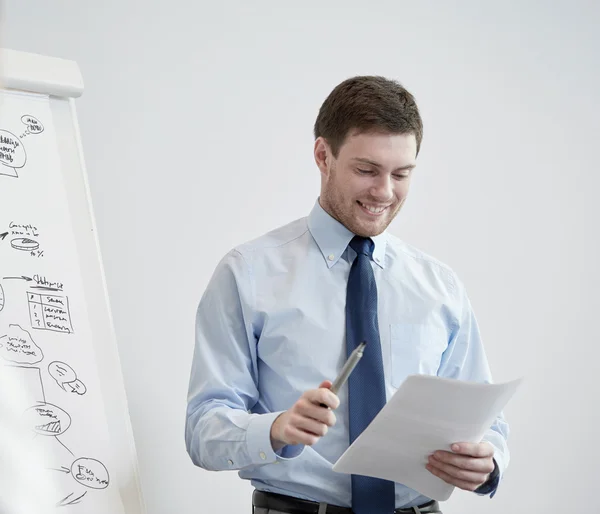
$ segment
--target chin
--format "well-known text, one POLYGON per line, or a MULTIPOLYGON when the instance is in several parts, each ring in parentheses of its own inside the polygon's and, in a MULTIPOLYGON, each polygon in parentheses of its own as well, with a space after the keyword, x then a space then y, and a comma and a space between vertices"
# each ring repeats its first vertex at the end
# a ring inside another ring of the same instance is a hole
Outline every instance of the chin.
POLYGON ((378 235, 385 231, 385 230, 390 223, 378 224, 375 226, 372 225, 370 226, 360 223, 356 223, 352 231, 356 234, 363 237, 373 237, 378 235))

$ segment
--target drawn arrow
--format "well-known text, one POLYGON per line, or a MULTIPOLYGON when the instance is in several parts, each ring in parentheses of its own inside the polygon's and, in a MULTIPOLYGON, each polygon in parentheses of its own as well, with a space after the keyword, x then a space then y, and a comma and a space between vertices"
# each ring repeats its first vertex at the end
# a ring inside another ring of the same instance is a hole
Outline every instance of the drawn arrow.
POLYGON ((0 239, 2 240, 6 239, 5 238, 9 233, 10 232, 7 232, 0 234, 0 239))
POLYGON ((15 279, 22 280, 30 281, 34 280, 30 277, 22 276, 18 277, 2 277, 5 279, 15 279))
POLYGON ((70 473, 70 469, 63 466, 60 467, 62 468, 47 468, 47 469, 56 471, 66 473, 64 474, 68 474, 70 473))
POLYGON ((81 495, 71 500, 68 499, 76 493, 71 493, 64 498, 58 502, 56 504, 57 507, 63 507, 69 505, 73 505, 79 503, 80 503, 81 499, 87 494, 87 490, 81 495))

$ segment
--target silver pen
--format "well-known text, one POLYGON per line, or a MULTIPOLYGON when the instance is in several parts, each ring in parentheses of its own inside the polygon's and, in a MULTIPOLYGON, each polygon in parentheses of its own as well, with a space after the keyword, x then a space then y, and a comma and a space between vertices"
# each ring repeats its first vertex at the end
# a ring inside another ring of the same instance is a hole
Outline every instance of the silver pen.
MULTIPOLYGON (((341 370, 339 374, 334 381, 330 389, 335 395, 345 383, 356 366, 362 357, 366 342, 361 342, 353 351, 348 358, 341 370)), ((328 407, 324 404, 321 404, 322 407, 328 407)))

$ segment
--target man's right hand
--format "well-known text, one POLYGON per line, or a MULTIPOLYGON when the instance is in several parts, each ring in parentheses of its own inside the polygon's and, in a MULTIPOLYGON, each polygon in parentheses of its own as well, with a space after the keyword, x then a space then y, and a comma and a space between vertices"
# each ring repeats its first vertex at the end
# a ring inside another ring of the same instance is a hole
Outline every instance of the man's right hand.
POLYGON ((329 427, 335 426, 336 418, 333 412, 339 405, 339 398, 329 390, 333 383, 329 381, 324 381, 318 388, 306 391, 290 409, 278 416, 271 426, 271 442, 274 452, 287 445, 303 445, 312 446, 327 433, 329 427))

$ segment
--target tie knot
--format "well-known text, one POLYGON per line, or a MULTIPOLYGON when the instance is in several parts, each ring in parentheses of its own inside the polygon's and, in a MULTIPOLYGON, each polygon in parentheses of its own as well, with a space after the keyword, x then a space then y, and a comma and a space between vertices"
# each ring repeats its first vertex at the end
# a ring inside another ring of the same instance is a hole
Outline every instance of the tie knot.
POLYGON ((371 238, 367 238, 360 236, 354 236, 349 245, 354 251, 358 254, 366 255, 367 257, 371 257, 374 249, 374 244, 371 238))

